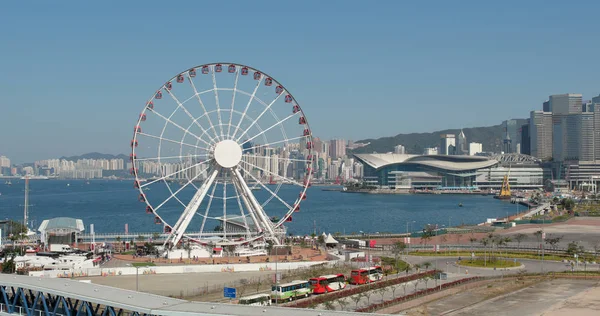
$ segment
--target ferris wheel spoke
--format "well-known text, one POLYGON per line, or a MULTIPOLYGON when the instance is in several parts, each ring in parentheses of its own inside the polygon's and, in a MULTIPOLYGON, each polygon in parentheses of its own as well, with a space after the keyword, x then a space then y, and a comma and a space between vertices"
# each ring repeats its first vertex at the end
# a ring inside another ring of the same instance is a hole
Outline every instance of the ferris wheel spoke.
POLYGON ((186 158, 205 157, 209 155, 207 154, 196 154, 194 155, 185 155, 173 156, 159 157, 155 157, 137 158, 134 160, 138 161, 149 161, 167 159, 181 159, 186 158))
POLYGON ((211 144, 202 139, 198 136, 190 132, 189 131, 178 124, 172 121, 171 119, 164 116, 156 111, 151 111, 155 114, 163 119, 168 123, 169 123, 183 131, 186 134, 188 134, 197 139, 203 142, 209 146, 211 146, 211 144))
MULTIPOLYGON (((171 195, 161 203, 153 209, 155 210, 153 211, 157 211, 163 206, 167 203, 173 198, 177 198, 177 194, 183 190, 194 181, 200 177, 203 173, 204 171, 208 170, 209 166, 201 172, 196 175, 190 179, 183 185, 177 190, 174 192, 171 191, 171 195)), ((184 205, 185 207, 185 202, 184 205)))
POLYGON ((304 187, 304 185, 294 180, 277 174, 255 165, 243 160, 240 162, 248 165, 252 167, 260 170, 271 175, 275 176, 275 177, 283 179, 299 186, 304 187))
POLYGON ((236 141, 239 142, 239 141, 243 135, 247 133, 256 123, 271 107, 284 93, 280 93, 282 94, 278 94, 272 102, 268 104, 265 108, 259 115, 244 131, 236 141))
POLYGON ((271 223, 266 214, 258 202, 248 186, 244 180, 244 179, 237 167, 232 169, 237 182, 240 186, 241 191, 243 194, 242 196, 247 199, 250 206, 250 210, 254 213, 254 216, 260 221, 254 222, 258 225, 262 225, 266 230, 268 234, 268 238, 272 239, 277 245, 281 242, 275 237, 274 228, 273 224, 271 223))
POLYGON ((165 175, 154 180, 140 185, 141 188, 145 187, 160 181, 169 179, 169 178, 173 176, 191 169, 206 163, 210 162, 214 159, 212 158, 196 164, 195 164, 177 171, 167 175, 165 175))
MULTIPOLYGON (((206 134, 209 138, 212 143, 216 142, 207 134, 205 129, 201 126, 193 116, 187 109, 178 99, 175 95, 171 90, 167 90, 168 93, 174 101, 178 104, 178 108, 181 108, 192 121, 192 124, 194 124, 202 130, 202 135, 206 134)), ((206 142, 205 143, 210 146, 210 144, 206 142)), ((187 130, 185 131, 189 130, 189 126, 187 130)))
POLYGON ((238 129, 240 129, 240 126, 245 117, 248 110, 251 104, 262 81, 263 76, 260 76, 262 77, 258 80, 253 92, 247 103, 245 108, 240 119, 237 124, 236 129, 233 134, 231 138, 235 139, 237 132, 238 129))
POLYGON ((224 180, 223 183, 223 230, 223 236, 226 240, 227 236, 227 184, 224 180))
POLYGON ((236 75, 234 84, 232 100, 231 105, 231 109, 230 113, 228 126, 227 135, 228 138, 231 138, 230 134, 231 132, 231 128, 233 115, 235 102, 236 94, 237 90, 237 86, 239 77, 239 70, 240 69, 236 70, 236 75))
MULTIPOLYGON (((269 146, 282 143, 286 143, 290 141, 300 140, 301 139, 310 137, 310 135, 305 135, 307 136, 303 136, 295 137, 291 138, 273 142, 263 144, 259 144, 255 146, 243 149, 246 151, 252 150, 255 149, 266 146, 269 146)), ((244 141, 244 143, 247 143, 247 141, 244 141)))
POLYGON ((218 139, 218 135, 213 123, 203 102, 200 96, 192 79, 188 72, 187 77, 188 75, 188 80, 193 90, 199 104, 207 117, 208 123, 210 124, 210 128, 213 130, 215 137, 214 139, 218 139))
MULTIPOLYGON (((257 137, 262 135, 270 130, 275 127, 282 124, 283 123, 297 114, 297 113, 290 115, 267 128, 263 130, 249 139, 247 140, 245 140, 245 142, 249 142, 256 138, 257 137)), ((300 113, 299 111, 298 113, 300 113)))
POLYGON ((247 174, 263 188, 266 190, 274 197, 290 210, 294 209, 286 202, 282 199, 274 192, 267 186, 263 184, 263 182, 258 179, 254 176, 253 176, 251 172, 240 166, 241 169, 247 174))
POLYGON ((220 132, 220 136, 219 140, 223 140, 224 138, 222 122, 221 111, 219 101, 218 90, 216 81, 215 66, 212 66, 212 77, 215 99, 217 110, 217 114, 220 132))
POLYGON ((219 170, 215 168, 192 198, 182 214, 176 224, 172 229, 171 233, 165 241, 164 245, 168 245, 170 242, 172 245, 176 245, 181 239, 193 217, 199 207, 200 206, 210 187, 214 182, 219 172, 219 170))
POLYGON ((209 149, 207 148, 198 146, 182 142, 166 138, 165 138, 161 136, 157 136, 145 133, 139 132, 136 134, 140 135, 168 142, 173 143, 184 146, 200 149, 207 151, 209 149))
POLYGON ((201 236, 204 232, 204 229, 206 221, 208 217, 209 212, 212 204, 213 199, 216 189, 217 185, 213 185, 211 194, 209 194, 209 200, 203 217, 202 222, 200 229, 200 232, 201 236))

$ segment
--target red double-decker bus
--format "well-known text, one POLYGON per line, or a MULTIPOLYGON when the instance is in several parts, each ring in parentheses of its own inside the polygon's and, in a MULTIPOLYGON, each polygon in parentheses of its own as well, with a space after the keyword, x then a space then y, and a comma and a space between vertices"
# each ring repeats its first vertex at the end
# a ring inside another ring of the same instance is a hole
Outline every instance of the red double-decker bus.
POLYGON ((373 282, 381 280, 383 277, 383 269, 379 266, 372 266, 374 267, 363 268, 355 270, 352 270, 350 279, 350 283, 359 285, 373 282))
POLYGON ((321 294, 335 291, 343 289, 346 287, 346 282, 344 274, 335 274, 333 275, 326 275, 314 278, 309 279, 309 281, 313 294, 321 294))

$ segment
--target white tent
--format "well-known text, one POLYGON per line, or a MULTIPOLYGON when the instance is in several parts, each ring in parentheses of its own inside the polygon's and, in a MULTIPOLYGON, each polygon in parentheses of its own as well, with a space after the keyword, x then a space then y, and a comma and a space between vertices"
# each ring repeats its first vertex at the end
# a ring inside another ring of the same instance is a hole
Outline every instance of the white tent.
POLYGON ((332 244, 330 245, 338 244, 338 241, 333 238, 331 234, 330 234, 326 237, 325 242, 325 244, 328 245, 332 244))

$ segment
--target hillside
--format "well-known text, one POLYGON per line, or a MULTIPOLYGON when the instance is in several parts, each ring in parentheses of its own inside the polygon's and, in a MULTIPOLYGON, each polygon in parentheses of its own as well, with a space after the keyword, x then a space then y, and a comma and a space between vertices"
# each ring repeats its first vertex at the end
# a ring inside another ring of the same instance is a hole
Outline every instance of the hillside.
MULTIPOLYGON (((369 145, 361 148, 355 149, 353 153, 370 153, 374 152, 383 153, 393 151, 394 146, 399 145, 404 145, 408 154, 423 154, 424 148, 433 147, 438 147, 440 143, 440 134, 453 134, 458 135, 461 129, 448 129, 427 133, 421 133, 401 134, 391 137, 386 137, 375 139, 367 139, 356 141, 356 143, 370 143, 369 145)), ((484 152, 500 152, 505 133, 501 124, 492 126, 486 127, 463 128, 468 143, 473 142, 482 143, 484 152)), ((526 119, 517 119, 519 127, 526 123, 526 119)))
POLYGON ((76 161, 82 159, 109 159, 107 160, 114 159, 123 159, 127 161, 129 158, 127 155, 121 154, 118 155, 104 154, 96 152, 91 152, 93 153, 88 153, 77 156, 64 157, 64 156, 59 158, 62 159, 70 161, 76 161))

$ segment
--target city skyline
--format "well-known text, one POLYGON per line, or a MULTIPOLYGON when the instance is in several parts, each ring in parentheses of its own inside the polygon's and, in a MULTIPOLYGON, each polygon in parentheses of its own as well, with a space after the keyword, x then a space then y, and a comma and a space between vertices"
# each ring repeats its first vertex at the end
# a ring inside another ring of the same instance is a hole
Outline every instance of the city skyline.
POLYGON ((8 49, 1 65, 0 83, 3 87, 1 136, 0 153, 18 162, 95 151, 116 154, 126 151, 132 128, 144 102, 160 84, 183 69, 212 61, 236 61, 254 66, 272 75, 291 89, 306 112, 314 133, 325 138, 365 139, 454 127, 490 126, 500 118, 526 117, 529 111, 538 109, 547 95, 570 92, 582 93, 586 99, 599 94, 594 74, 600 70, 595 60, 596 43, 592 40, 600 27, 593 23, 599 3, 573 4, 534 2, 436 4, 408 4, 388 2, 375 6, 358 2, 330 3, 306 2, 301 5, 241 4, 233 8, 220 4, 176 3, 161 7, 131 3, 120 4, 119 14, 111 4, 85 4, 74 2, 51 4, 38 3, 32 11, 26 3, 10 3, 5 6, 6 15, 0 24, 11 31, 4 39, 8 49), (566 37, 583 47, 575 50, 565 47, 546 47, 549 41, 566 37), (201 37, 207 26, 215 31, 197 42, 189 39, 201 37), (311 20, 301 27, 289 21, 294 20, 311 20), (200 20, 195 12, 205 12, 200 20))

